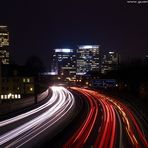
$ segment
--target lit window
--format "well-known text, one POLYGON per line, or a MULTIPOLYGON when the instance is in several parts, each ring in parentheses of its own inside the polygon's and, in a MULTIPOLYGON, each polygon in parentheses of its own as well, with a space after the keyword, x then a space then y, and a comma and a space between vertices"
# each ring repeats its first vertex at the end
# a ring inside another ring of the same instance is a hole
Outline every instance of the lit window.
POLYGON ((33 89, 34 88, 30 87, 30 91, 33 91, 33 89))
POLYGON ((24 84, 26 81, 24 77, 23 80, 24 84))
POLYGON ((86 86, 87 85, 90 83, 86 82, 86 86))
POLYGON ((19 93, 18 96, 19 100, 21 97, 21 95, 19 93))
POLYGON ((14 99, 14 95, 11 95, 11 98, 14 99))
POLYGON ((8 99, 11 98, 12 94, 10 92, 8 95, 8 99))
POLYGON ((3 97, 5 96, 1 95, 1 99, 5 98, 3 97))
POLYGON ((30 79, 28 77, 27 80, 28 84, 30 81, 30 79))
POLYGON ((18 98, 17 95, 18 94, 15 94, 15 98, 18 98))

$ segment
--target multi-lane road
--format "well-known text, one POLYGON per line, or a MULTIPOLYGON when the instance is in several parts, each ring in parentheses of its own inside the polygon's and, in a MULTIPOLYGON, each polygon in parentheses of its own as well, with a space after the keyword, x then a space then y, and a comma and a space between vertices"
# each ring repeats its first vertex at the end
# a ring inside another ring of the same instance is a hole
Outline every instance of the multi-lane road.
MULTIPOLYGON (((32 110, 14 117, 0 122, 0 128, 1 132, 0 139, 0 147, 31 147, 41 143, 40 142, 48 135, 48 139, 53 137, 61 128, 64 128, 62 126, 67 124, 70 120, 72 115, 75 111, 75 101, 74 97, 71 92, 70 92, 66 89, 62 87, 51 87, 52 91, 52 97, 48 99, 50 100, 49 101, 35 109, 32 110)), ((42 95, 47 96, 48 91, 47 91, 42 95)))
MULTIPOLYGON (((126 105, 120 101, 113 98, 107 96, 96 91, 82 88, 74 87, 70 88, 71 92, 65 88, 61 87, 51 87, 52 91, 52 95, 46 103, 34 109, 27 112, 6 120, 0 122, 1 131, 0 138, 0 147, 32 147, 37 145, 42 146, 41 143, 47 139, 52 142, 53 137, 56 137, 54 141, 56 146, 64 147, 67 148, 72 147, 76 148, 83 147, 111 147, 148 147, 147 134, 147 130, 142 121, 136 114, 133 110, 126 105), (62 144, 60 146, 57 142, 62 140, 62 144), (84 100, 82 101, 86 103, 79 103, 79 99, 84 100), (78 115, 78 110, 81 110, 78 115)), ((48 96, 48 91, 43 93, 42 97, 48 96)), ((48 145, 44 145, 45 148, 48 145)))
POLYGON ((140 121, 138 120, 132 110, 130 109, 125 105, 121 102, 112 98, 106 96, 95 91, 81 88, 74 87, 73 90, 77 91, 85 96, 86 99, 89 104, 89 111, 84 121, 75 132, 68 140, 65 144, 64 146, 65 148, 72 147, 81 147, 86 146, 84 147, 90 146, 102 148, 103 147, 148 147, 147 137, 146 136, 146 132, 140 121))

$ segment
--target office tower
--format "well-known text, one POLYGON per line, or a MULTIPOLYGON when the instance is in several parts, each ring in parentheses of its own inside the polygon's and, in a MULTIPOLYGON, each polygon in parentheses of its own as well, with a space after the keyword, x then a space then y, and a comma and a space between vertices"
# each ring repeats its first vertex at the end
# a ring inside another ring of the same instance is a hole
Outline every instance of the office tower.
POLYGON ((73 79, 75 79, 76 71, 76 55, 73 49, 54 49, 53 60, 53 67, 52 71, 53 71, 58 74, 59 77, 60 75, 60 78, 67 79, 70 81, 73 79))
POLYGON ((77 75, 83 75, 87 73, 89 71, 100 71, 100 46, 98 45, 80 45, 79 47, 78 45, 77 54, 77 75))
POLYGON ((9 64, 9 34, 7 26, 0 26, 0 63, 3 64, 9 64))
POLYGON ((105 73, 112 70, 117 70, 119 65, 120 57, 120 55, 116 52, 108 52, 105 54, 103 54, 101 65, 101 73, 105 73))

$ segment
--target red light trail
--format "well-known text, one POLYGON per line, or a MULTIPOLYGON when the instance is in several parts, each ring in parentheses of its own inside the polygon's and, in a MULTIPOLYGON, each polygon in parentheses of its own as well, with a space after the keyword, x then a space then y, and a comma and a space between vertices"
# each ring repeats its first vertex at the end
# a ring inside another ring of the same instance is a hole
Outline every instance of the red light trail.
POLYGON ((92 135, 93 131, 98 131, 97 137, 93 137, 95 138, 95 142, 91 144, 96 148, 98 147, 102 148, 103 147, 114 147, 118 146, 117 143, 118 138, 119 138, 119 146, 123 146, 124 142, 123 141, 123 137, 127 137, 129 144, 133 147, 148 147, 148 143, 144 134, 138 122, 135 117, 133 112, 126 106, 121 102, 113 98, 108 97, 95 91, 74 87, 71 88, 76 91, 77 91, 85 96, 89 105, 89 111, 84 121, 68 141, 66 142, 64 146, 65 148, 70 147, 81 147, 85 146, 87 142, 92 135), (99 126, 95 126, 95 124, 102 116, 101 125, 99 126), (118 125, 117 118, 120 122, 119 121, 120 130, 117 129, 117 123, 118 125), (123 135, 123 130, 127 133, 123 135), (100 115, 99 110, 103 110, 102 111, 100 115), (121 128, 122 125, 125 128, 121 128), (118 133, 119 133, 120 136, 118 137, 118 133))

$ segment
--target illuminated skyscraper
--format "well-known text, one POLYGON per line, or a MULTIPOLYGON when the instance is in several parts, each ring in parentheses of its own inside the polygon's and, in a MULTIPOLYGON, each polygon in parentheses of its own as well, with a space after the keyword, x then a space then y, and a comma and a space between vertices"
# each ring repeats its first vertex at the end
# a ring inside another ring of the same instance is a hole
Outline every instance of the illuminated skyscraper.
POLYGON ((120 56, 117 52, 109 52, 105 54, 104 54, 102 58, 101 67, 101 73, 105 73, 112 70, 117 70, 118 66, 119 66, 120 56))
POLYGON ((83 75, 89 71, 100 71, 100 46, 98 45, 80 45, 82 46, 78 46, 77 53, 77 75, 83 75))
POLYGON ((5 64, 9 64, 9 48, 8 50, 9 46, 9 34, 7 26, 0 26, 0 63, 5 64))
POLYGON ((53 60, 53 68, 52 68, 53 70, 52 71, 56 72, 60 77, 71 80, 72 78, 73 80, 76 74, 76 55, 73 49, 54 49, 53 60))

